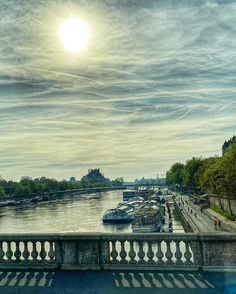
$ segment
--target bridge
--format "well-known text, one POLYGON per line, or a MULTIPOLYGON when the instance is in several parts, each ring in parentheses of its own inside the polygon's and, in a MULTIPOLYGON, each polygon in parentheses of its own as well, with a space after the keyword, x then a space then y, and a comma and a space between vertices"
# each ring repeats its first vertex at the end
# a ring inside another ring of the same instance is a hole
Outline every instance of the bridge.
MULTIPOLYGON (((214 291, 217 286, 221 287, 217 275, 223 277, 227 276, 230 282, 230 289, 235 286, 236 272, 225 274, 215 272, 236 271, 236 234, 194 234, 190 233, 180 234, 159 233, 151 234, 86 234, 30 234, 0 235, 0 271, 0 293, 3 286, 4 293, 22 293, 20 284, 28 285, 24 290, 25 294, 30 287, 30 283, 40 287, 40 283, 46 286, 45 290, 51 291, 49 285, 57 280, 59 284, 53 284, 57 288, 60 284, 63 278, 68 287, 75 287, 74 292, 86 286, 93 293, 97 293, 94 288, 100 278, 100 293, 112 293, 125 288, 135 289, 135 283, 144 287, 141 283, 151 283, 151 289, 162 288, 164 294, 168 287, 177 289, 175 293, 180 293, 191 284, 200 291, 192 293, 206 293, 201 291, 208 289, 208 293, 220 293, 214 291), (14 292, 10 286, 12 283, 14 287, 14 292)), ((118 293, 127 293, 123 291, 118 293)))
POLYGON ((145 188, 153 188, 160 187, 164 188, 162 187, 167 187, 166 185, 162 184, 158 183, 160 184, 146 184, 148 183, 143 184, 137 183, 139 184, 131 183, 127 183, 123 185, 123 187, 130 188, 136 188, 140 187, 145 188))

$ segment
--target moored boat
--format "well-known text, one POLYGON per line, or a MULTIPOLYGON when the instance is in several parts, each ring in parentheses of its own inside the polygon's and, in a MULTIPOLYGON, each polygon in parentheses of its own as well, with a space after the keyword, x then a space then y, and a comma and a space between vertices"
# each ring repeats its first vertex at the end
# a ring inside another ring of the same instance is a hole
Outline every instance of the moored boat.
POLYGON ((127 211, 120 209, 108 209, 103 216, 103 222, 106 223, 128 223, 133 221, 133 215, 128 213, 127 211))
POLYGON ((139 196, 138 191, 134 190, 129 190, 131 191, 124 191, 123 194, 123 200, 126 201, 127 201, 135 197, 138 197, 139 196))
POLYGON ((145 206, 137 211, 134 216, 134 220, 132 224, 132 230, 133 232, 144 233, 157 232, 161 232, 162 228, 163 221, 164 215, 164 210, 163 206, 154 206, 156 207, 145 206))

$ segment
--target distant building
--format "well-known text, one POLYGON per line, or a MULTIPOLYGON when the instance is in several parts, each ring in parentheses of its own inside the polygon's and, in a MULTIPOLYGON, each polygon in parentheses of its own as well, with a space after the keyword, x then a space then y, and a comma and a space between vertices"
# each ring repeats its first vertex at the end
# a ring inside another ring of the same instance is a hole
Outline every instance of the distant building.
POLYGON ((161 178, 157 177, 156 179, 147 179, 143 177, 140 179, 136 179, 135 182, 136 185, 164 185, 165 183, 165 178, 161 178))
POLYGON ((103 183, 110 184, 110 181, 107 177, 106 179, 102 173, 101 173, 99 168, 95 169, 90 169, 88 170, 88 174, 80 179, 85 182, 99 183, 99 184, 103 183))
POLYGON ((236 143, 236 137, 235 135, 227 141, 225 141, 222 147, 222 155, 224 155, 228 150, 231 145, 236 143))
POLYGON ((72 176, 72 178, 71 176, 69 182, 73 184, 76 183, 76 178, 72 176))

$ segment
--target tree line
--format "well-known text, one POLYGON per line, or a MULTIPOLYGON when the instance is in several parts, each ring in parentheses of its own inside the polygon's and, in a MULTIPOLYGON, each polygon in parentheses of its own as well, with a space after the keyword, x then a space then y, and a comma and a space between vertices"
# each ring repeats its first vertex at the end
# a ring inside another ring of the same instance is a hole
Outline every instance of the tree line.
POLYGON ((53 192, 69 190, 84 188, 106 187, 119 186, 123 186, 123 178, 118 178, 114 180, 110 181, 110 183, 101 182, 101 183, 93 181, 87 182, 89 181, 72 181, 74 182, 63 180, 59 181, 55 179, 52 179, 44 177, 34 179, 30 177, 25 176, 18 182, 12 180, 8 181, 0 177, 0 198, 7 197, 28 197, 36 195, 42 195, 46 193, 53 192))
POLYGON ((183 193, 196 194, 206 193, 215 195, 218 199, 219 205, 221 210, 224 211, 224 207, 222 201, 223 198, 227 199, 230 214, 233 215, 231 205, 231 201, 236 199, 236 144, 232 144, 224 154, 222 157, 211 157, 207 158, 197 157, 187 160, 185 164, 177 162, 173 164, 169 171, 166 174, 166 180, 167 184, 174 187, 183 193))

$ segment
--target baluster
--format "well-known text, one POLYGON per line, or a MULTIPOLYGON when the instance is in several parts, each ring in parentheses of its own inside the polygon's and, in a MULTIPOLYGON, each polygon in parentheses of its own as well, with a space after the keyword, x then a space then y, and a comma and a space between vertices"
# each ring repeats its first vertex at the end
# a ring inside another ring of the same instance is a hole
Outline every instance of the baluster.
POLYGON ((41 241, 41 247, 40 256, 42 260, 46 260, 45 259, 47 255, 47 253, 45 249, 45 241, 41 241))
POLYGON ((125 247, 125 241, 120 241, 121 245, 121 249, 120 254, 121 259, 120 263, 122 264, 126 264, 129 262, 126 260, 127 254, 125 247))
POLYGON ((11 261, 13 254, 13 252, 11 246, 11 242, 9 241, 8 240, 7 245, 6 256, 9 262, 10 261, 11 261))
POLYGON ((154 259, 153 261, 154 253, 152 247, 152 241, 148 241, 148 250, 147 255, 148 259, 147 263, 150 264, 155 264, 154 259))
POLYGON ((50 261, 54 260, 55 258, 55 257, 54 242, 49 242, 49 249, 48 256, 50 261))
POLYGON ((112 258, 111 263, 113 263, 117 264, 118 262, 117 258, 118 254, 116 248, 116 241, 111 241, 112 247, 111 256, 112 258))
POLYGON ((182 258, 182 254, 180 248, 180 241, 176 240, 178 241, 175 241, 176 245, 176 250, 175 254, 176 262, 174 262, 178 265, 181 265, 183 263, 181 259, 182 258))
POLYGON ((4 258, 4 253, 3 249, 2 245, 3 247, 3 242, 0 242, 0 261, 4 261, 3 256, 4 258))
POLYGON ((173 264, 172 258, 173 256, 173 252, 171 250, 170 245, 171 241, 170 240, 166 240, 167 250, 165 255, 167 259, 166 264, 169 265, 173 264))
POLYGON ((134 241, 130 241, 130 248, 129 255, 130 259, 129 263, 131 264, 135 264, 137 263, 136 259, 135 261, 136 253, 134 249, 134 241))
POLYGON ((33 261, 37 261, 38 253, 36 244, 37 242, 36 241, 32 241, 32 249, 31 256, 33 259, 33 261))
POLYGON ((141 264, 145 264, 146 262, 144 258, 145 257, 145 253, 143 249, 144 245, 144 241, 139 241, 139 245, 138 254, 139 259, 138 263, 141 264))
POLYGON ((165 264, 164 263, 163 259, 164 255, 162 251, 161 245, 161 241, 157 243, 158 248, 157 251, 156 255, 157 259, 157 264, 161 265, 165 264))
POLYGON ((185 246, 186 244, 186 249, 184 254, 185 260, 186 258, 185 264, 188 265, 192 264, 192 263, 191 259, 192 255, 190 251, 189 241, 188 243, 186 240, 185 246))
POLYGON ((28 259, 30 255, 28 248, 28 241, 23 241, 24 246, 23 255, 22 253, 24 260, 24 261, 28 261, 28 259))
POLYGON ((21 255, 20 246, 20 241, 15 241, 16 246, 15 255, 14 253, 16 260, 17 261, 18 261, 19 263, 21 255))

